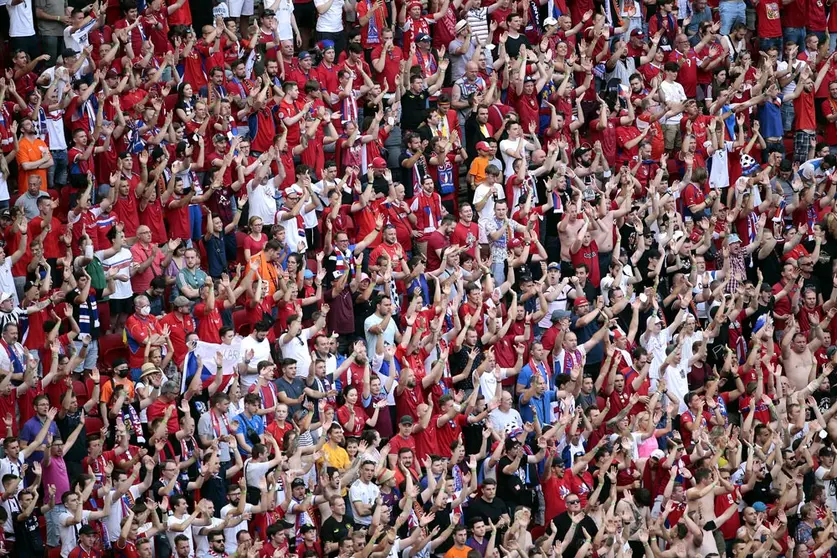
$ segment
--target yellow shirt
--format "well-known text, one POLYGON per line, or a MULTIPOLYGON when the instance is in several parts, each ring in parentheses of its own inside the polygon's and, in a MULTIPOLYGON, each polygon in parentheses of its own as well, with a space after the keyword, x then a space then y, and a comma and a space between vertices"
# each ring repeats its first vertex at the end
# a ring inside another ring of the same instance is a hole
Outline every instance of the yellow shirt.
POLYGON ((330 443, 323 444, 322 450, 327 466, 336 468, 342 471, 348 469, 351 465, 351 461, 345 449, 339 446, 332 447, 330 443))

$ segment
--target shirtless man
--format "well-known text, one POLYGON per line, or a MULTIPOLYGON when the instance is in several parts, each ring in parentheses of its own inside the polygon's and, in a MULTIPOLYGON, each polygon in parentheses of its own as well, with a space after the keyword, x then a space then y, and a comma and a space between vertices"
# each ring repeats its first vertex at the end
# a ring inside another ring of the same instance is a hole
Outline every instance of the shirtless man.
MULTIPOLYGON (((734 491, 734 486, 727 481, 721 478, 717 468, 701 468, 696 471, 694 477, 696 485, 685 492, 689 505, 689 511, 698 510, 700 518, 704 524, 709 521, 718 522, 715 512, 715 497, 734 491)), ((713 533, 717 547, 722 550, 725 546, 723 535, 720 529, 715 529, 713 533)), ((737 507, 733 511, 737 512, 737 507)))
MULTIPOLYGON (((816 370, 814 353, 822 346, 822 333, 819 322, 814 318, 811 322, 811 331, 815 338, 809 342, 804 334, 798 331, 798 325, 794 317, 790 316, 787 321, 787 325, 781 342, 782 352, 782 363, 793 390, 801 390, 814 380, 816 370)), ((833 312, 829 311, 829 315, 833 316, 833 312)))
MULTIPOLYGON (((561 249, 561 262, 571 262, 572 260, 570 249, 580 230, 585 223, 585 217, 589 210, 585 211, 580 192, 578 192, 576 201, 571 202, 568 206, 564 216, 558 226, 558 232, 561 249)), ((594 220, 587 216, 587 221, 591 222, 594 220)))

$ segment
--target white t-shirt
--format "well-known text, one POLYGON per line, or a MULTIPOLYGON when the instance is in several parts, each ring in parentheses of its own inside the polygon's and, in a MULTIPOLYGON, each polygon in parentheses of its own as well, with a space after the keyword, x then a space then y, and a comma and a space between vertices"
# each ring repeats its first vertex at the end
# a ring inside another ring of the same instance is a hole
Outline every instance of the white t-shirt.
POLYGON ((497 387, 500 381, 508 377, 508 369, 498 367, 500 378, 497 378, 493 371, 486 371, 481 375, 479 380, 480 390, 486 401, 489 401, 495 397, 497 387))
POLYGON ((478 221, 485 220, 494 218, 494 210, 495 196, 499 199, 505 199, 505 192, 502 185, 497 184, 496 190, 494 185, 490 186, 484 182, 476 187, 474 195, 474 201, 481 201, 485 196, 489 196, 482 208, 478 213, 478 221))
POLYGON ((310 336, 308 329, 302 329, 299 335, 288 342, 284 344, 279 344, 284 358, 293 359, 297 362, 297 377, 307 378, 309 372, 311 361, 310 353, 308 351, 308 343, 310 336))
POLYGON ((171 530, 171 525, 182 523, 190 516, 186 515, 178 519, 173 514, 172 516, 168 516, 166 524, 166 535, 169 540, 172 549, 176 549, 175 538, 179 535, 184 535, 189 539, 190 557, 191 558, 195 557, 194 548, 194 540, 192 530, 191 528, 187 528, 181 532, 171 530))
POLYGON ((45 125, 48 136, 48 142, 50 150, 54 151, 67 150, 64 128, 64 109, 46 112, 45 117, 45 125))
MULTIPOLYGON (((21 511, 19 501, 16 497, 1 501, 2 505, 6 512, 7 518, 3 526, 4 532, 10 534, 14 533, 14 527, 12 521, 13 514, 21 511)), ((15 536, 7 537, 10 540, 15 540, 15 536)))
POLYGON ((507 427, 522 427, 523 423, 522 418, 517 410, 513 408, 506 412, 503 412, 499 407, 490 412, 489 417, 492 426, 496 432, 507 432, 507 427))
POLYGON ((65 526, 63 521, 74 518, 74 514, 67 512, 61 513, 58 518, 59 530, 59 534, 61 542, 61 557, 66 558, 69 554, 77 545, 77 534, 81 527, 88 523, 88 519, 91 512, 87 510, 83 510, 81 523, 65 526))
MULTIPOLYGON (((225 552, 231 556, 236 551, 238 546, 237 539, 237 533, 248 530, 248 521, 244 520, 236 526, 230 527, 224 529, 225 541, 225 552)), ((220 513, 222 520, 233 510, 238 507, 231 504, 228 504, 222 508, 220 513)), ((251 513, 255 506, 249 504, 245 504, 244 513, 251 513)), ((246 496, 242 494, 242 499, 246 496)))
MULTIPOLYGON (((111 491, 114 499, 112 503, 110 514, 104 519, 106 523, 109 539, 112 543, 118 540, 120 535, 121 524, 127 504, 129 503, 125 501, 127 494, 120 499, 115 499, 115 489, 111 491)), ((133 498, 134 502, 138 501, 140 494, 139 485, 134 485, 129 488, 130 493, 133 498)))
POLYGON ((280 40, 293 40, 294 38, 291 20, 294 10, 294 3, 290 0, 281 0, 275 12, 275 18, 277 22, 277 30, 280 40))
MULTIPOLYGON (((343 16, 344 0, 333 0, 328 10, 324 13, 318 13, 316 27, 316 31, 330 33, 339 33, 344 31, 343 22, 343 16)), ((323 6, 328 3, 328 0, 314 0, 315 7, 323 6)))
MULTIPOLYGON (((191 526, 192 534, 197 548, 196 553, 197 558, 205 558, 209 557, 209 547, 208 538, 207 534, 201 535, 199 531, 206 529, 206 533, 217 529, 224 524, 224 519, 212 517, 210 521, 210 524, 205 526, 191 526)), ((226 548, 226 539, 225 541, 225 550, 226 548)))
POLYGON ((269 179, 266 184, 257 183, 254 179, 250 181, 247 186, 250 216, 259 216, 263 221, 264 225, 273 225, 275 222, 275 216, 277 207, 275 198, 276 190, 274 179, 269 179))
POLYGON ((285 244, 291 252, 298 252, 299 243, 303 243, 307 250, 307 239, 304 231, 305 227, 304 217, 302 220, 303 224, 301 228, 297 219, 295 216, 285 220, 280 219, 281 214, 291 212, 286 207, 278 211, 275 218, 275 223, 282 226, 285 230, 285 244))
POLYGON ((7 179, 6 175, 0 172, 0 201, 6 201, 10 200, 10 196, 7 179))
MULTIPOLYGON (((383 322, 384 318, 382 318, 375 313, 372 313, 364 322, 364 333, 368 349, 375 351, 375 347, 377 346, 378 336, 370 332, 371 328, 383 322)), ((397 327, 394 319, 390 319, 386 329, 379 335, 383 335, 384 339, 384 343, 395 344, 395 336, 397 332, 397 327)))
MULTIPOLYGON (((259 362, 267 360, 271 360, 270 349, 270 344, 266 337, 261 343, 255 339, 251 334, 242 339, 241 344, 241 351, 242 359, 244 359, 249 351, 253 349, 253 358, 250 360, 249 367, 255 370, 259 362)), ((250 387, 256 383, 258 376, 254 371, 241 375, 242 393, 248 393, 250 387)))
MULTIPOLYGON (((0 263, 0 292, 6 293, 10 293, 15 307, 19 306, 19 300, 17 294, 11 269, 12 269, 12 261, 8 254, 6 255, 3 263, 0 263)), ((2 487, 0 487, 0 493, 2 493, 2 487)))
MULTIPOLYGON (((358 479, 350 486, 349 494, 351 503, 359 502, 370 506, 374 504, 380 493, 378 486, 372 482, 365 483, 358 479)), ((367 526, 371 525, 372 518, 372 514, 365 516, 360 516, 356 514, 354 518, 355 523, 367 526)))
POLYGON ((259 487, 260 479, 264 479, 267 473, 270 468, 270 464, 267 462, 254 462, 249 458, 246 462, 244 467, 247 486, 252 487, 259 487))
POLYGON ((528 152, 534 150, 534 146, 522 137, 515 140, 507 139, 500 142, 499 147, 499 153, 501 154, 505 169, 504 176, 507 179, 514 174, 513 163, 515 158, 507 154, 507 151, 516 151, 521 143, 522 142, 524 146, 520 153, 522 158, 528 160, 528 152))
MULTIPOLYGON (((663 93, 666 103, 672 102, 677 103, 683 102, 688 99, 681 84, 677 82, 668 83, 667 81, 663 81, 659 87, 660 91, 663 93)), ((669 125, 679 124, 682 118, 682 113, 677 113, 679 114, 667 118, 662 121, 662 124, 669 125)))
POLYGON ((24 0, 20 3, 14 6, 10 0, 6 5, 9 15, 9 37, 30 37, 35 35, 35 31, 32 4, 32 0, 24 0))
POLYGON ((125 280, 119 279, 118 277, 114 279, 115 290, 110 296, 111 299, 118 300, 130 299, 133 295, 133 291, 130 279, 130 268, 133 258, 131 251, 124 247, 110 258, 104 259, 104 251, 99 251, 95 253, 96 258, 100 260, 104 271, 106 275, 112 267, 118 269, 118 275, 125 277, 125 280))
POLYGON ((828 473, 829 469, 820 465, 815 472, 815 477, 818 484, 824 487, 826 503, 832 510, 837 510, 837 480, 827 480, 823 477, 828 473))
POLYGON ((710 187, 713 189, 719 189, 728 188, 730 184, 729 178, 728 161, 728 153, 732 151, 734 143, 730 141, 725 141, 723 148, 715 151, 711 158, 712 163, 709 178, 710 187))

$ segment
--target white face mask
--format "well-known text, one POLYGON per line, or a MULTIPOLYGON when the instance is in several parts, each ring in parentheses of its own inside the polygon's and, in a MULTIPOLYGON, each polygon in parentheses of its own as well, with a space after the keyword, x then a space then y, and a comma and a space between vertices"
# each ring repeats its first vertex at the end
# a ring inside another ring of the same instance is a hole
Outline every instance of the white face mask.
POLYGON ((147 306, 140 309, 140 314, 143 316, 147 316, 149 315, 151 311, 150 306, 147 306))

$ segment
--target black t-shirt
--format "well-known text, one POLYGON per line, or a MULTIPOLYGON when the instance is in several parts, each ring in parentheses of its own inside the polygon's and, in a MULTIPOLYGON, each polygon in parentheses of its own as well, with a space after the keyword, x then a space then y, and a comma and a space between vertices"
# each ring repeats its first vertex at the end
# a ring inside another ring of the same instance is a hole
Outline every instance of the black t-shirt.
MULTIPOLYGON (((584 517, 576 528, 572 541, 564 551, 563 556, 568 557, 574 557, 580 547, 584 545, 585 536, 584 531, 586 531, 588 536, 592 539, 597 535, 598 529, 595 522, 586 513, 584 517)), ((560 534, 568 532, 572 522, 567 511, 566 511, 553 518, 553 524, 555 525, 556 531, 560 534)))
POLYGON ((474 518, 479 517, 486 521, 490 519, 494 524, 498 523, 502 515, 510 513, 506 502, 496 496, 491 502, 487 502, 483 498, 471 499, 467 508, 465 508, 466 524, 470 524, 474 518))
POLYGON ((417 94, 408 89, 401 97, 402 112, 401 121, 401 125, 402 133, 406 131, 416 131, 425 118, 427 107, 427 100, 429 95, 426 89, 417 94))
MULTIPOLYGON (((85 428, 82 428, 77 440, 72 447, 69 452, 64 454, 65 462, 75 462, 80 464, 87 455, 87 441, 85 428)), ((69 413, 63 418, 56 417, 55 421, 62 439, 67 440, 69 436, 75 429, 80 421, 80 412, 76 412, 74 415, 69 413)))
POLYGON ((215 509, 214 517, 220 518, 220 511, 227 503, 227 481, 216 474, 205 480, 201 488, 201 498, 208 499, 214 503, 215 509))
POLYGON ((497 495, 512 506, 520 505, 524 503, 524 495, 526 488, 523 479, 525 476, 524 462, 527 460, 525 455, 521 458, 519 467, 517 471, 510 475, 502 471, 514 461, 507 456, 503 456, 500 460, 497 467, 497 495))
POLYGON ((37 507, 27 518, 21 521, 18 520, 19 512, 12 513, 12 519, 15 537, 15 554, 19 556, 46 556, 44 542, 41 536, 38 518, 40 511, 37 507))
POLYGON ((514 38, 513 39, 510 35, 507 39, 506 44, 506 52, 510 58, 517 58, 519 54, 522 45, 530 46, 530 43, 527 37, 521 32, 518 37, 514 38))
MULTIPOLYGON (((348 528, 350 523, 344 514, 343 520, 338 522, 333 515, 323 522, 320 531, 320 536, 324 548, 326 543, 333 542, 340 543, 349 536, 349 532, 348 528)), ((336 556, 339 552, 335 551, 327 554, 329 556, 336 556)))
POLYGON ((428 174, 427 169, 425 164, 426 160, 424 157, 420 157, 413 167, 405 167, 401 164, 413 156, 405 150, 399 155, 399 165, 401 169, 401 181, 405 189, 405 198, 410 200, 413 196, 415 191, 421 185, 415 183, 415 176, 422 177, 428 174))

